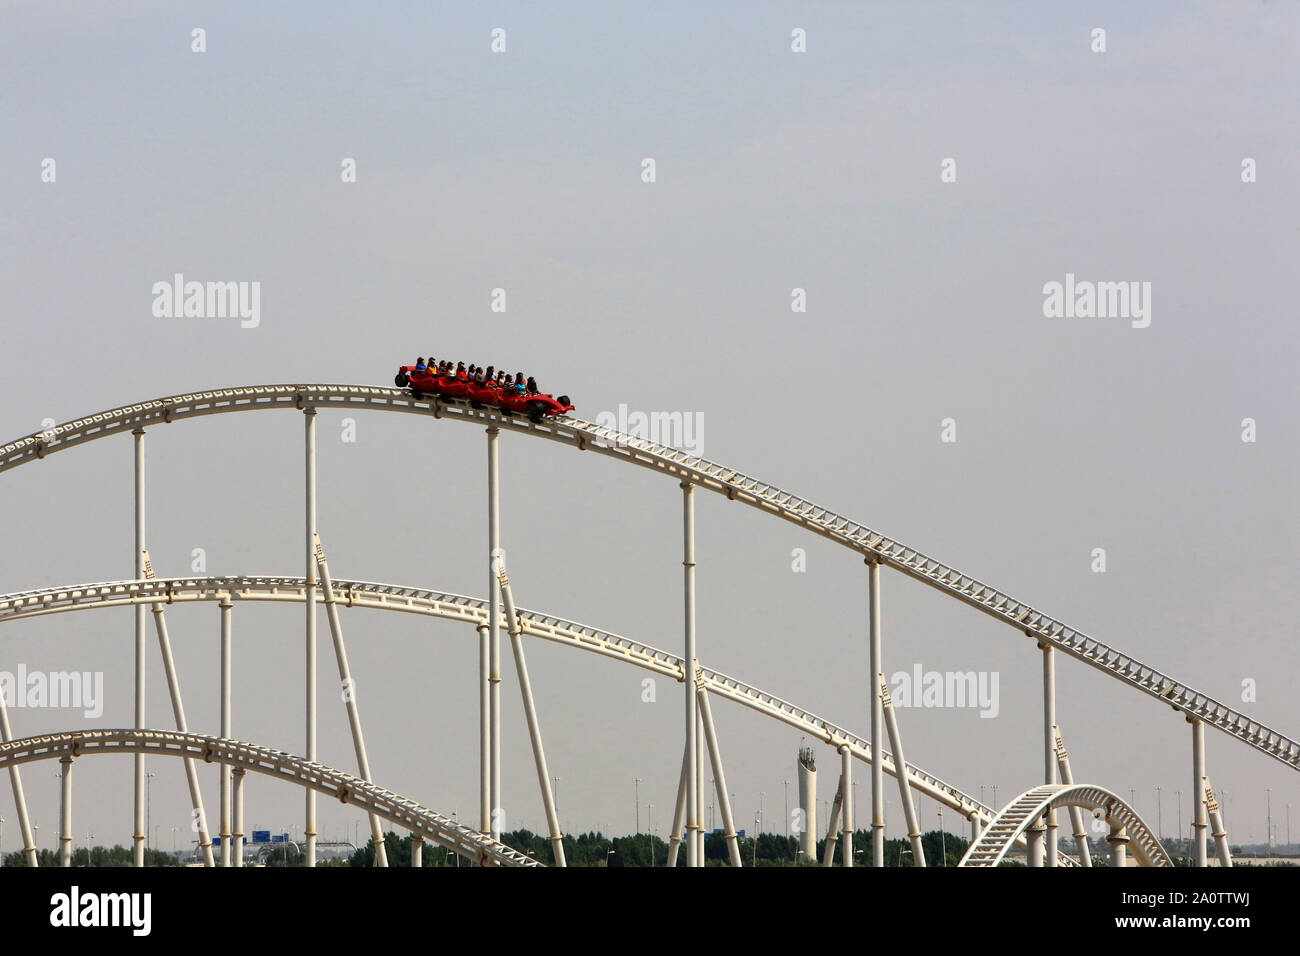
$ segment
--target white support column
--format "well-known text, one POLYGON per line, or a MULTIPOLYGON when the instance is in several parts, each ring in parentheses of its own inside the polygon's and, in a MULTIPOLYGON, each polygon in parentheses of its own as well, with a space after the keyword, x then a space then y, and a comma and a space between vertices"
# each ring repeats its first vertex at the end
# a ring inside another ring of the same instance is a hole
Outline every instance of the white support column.
MULTIPOLYGON (((1091 867, 1091 857, 1088 839, 1088 831, 1084 824, 1082 809, 1073 805, 1069 810, 1075 840, 1081 866, 1091 867)), ((1066 749, 1058 726, 1053 726, 1057 762, 1061 782, 1068 785, 1073 784, 1073 778, 1066 749)))
POLYGON ((853 821, 852 760, 851 751, 845 744, 839 748, 842 768, 841 775, 842 835, 841 855, 843 867, 853 867, 853 821))
POLYGON ((561 832, 538 718, 526 664, 521 627, 503 560, 499 556, 495 561, 499 590, 504 602, 508 632, 511 642, 525 715, 533 751, 555 864, 561 868, 567 865, 561 832))
POLYGON ((1126 828, 1112 823, 1110 833, 1107 839, 1110 850, 1110 865, 1114 867, 1123 868, 1127 866, 1127 845, 1129 841, 1126 828))
POLYGON ((422 855, 424 839, 423 834, 418 831, 412 831, 410 834, 411 858, 411 866, 414 868, 422 868, 422 855))
MULTIPOLYGON (((151 605, 163 664, 177 730, 187 734, 188 728, 162 602, 151 605)), ((204 866, 211 868, 214 864, 211 836, 207 825, 196 763, 193 758, 184 758, 183 762, 192 806, 192 822, 196 824, 204 866)), ((145 576, 149 579, 154 579, 155 575, 146 550, 144 565, 145 576)))
POLYGON ((1199 720, 1188 716, 1187 721, 1192 724, 1193 736, 1193 785, 1192 794, 1194 802, 1193 839, 1196 866, 1203 867, 1208 865, 1207 850, 1206 777, 1204 731, 1204 724, 1199 720))
POLYGON ((489 625, 483 624, 477 627, 479 638, 479 695, 480 751, 480 832, 490 835, 492 826, 491 801, 491 745, 490 658, 489 625))
MULTIPOLYGON (((29 867, 38 867, 38 859, 19 769, 16 764, 9 768, 9 773, 14 802, 18 818, 20 833, 23 843, 26 862, 29 867)), ((4 695, 0 693, 0 739, 5 743, 11 742, 13 738, 6 705, 4 699, 4 695)))
POLYGON ((835 850, 839 835, 838 834, 844 788, 844 782, 841 774, 838 787, 833 801, 827 823, 827 835, 825 840, 822 863, 823 867, 828 868, 833 866, 835 850))
POLYGON ((705 844, 707 833, 704 814, 706 805, 705 798, 704 772, 705 736, 701 711, 698 696, 701 691, 697 688, 696 761, 696 805, 699 815, 699 824, 696 832, 698 865, 702 867, 706 865, 705 844))
MULTIPOLYGON (((308 406, 303 409, 305 430, 305 573, 306 581, 305 626, 305 649, 306 759, 314 762, 317 758, 317 584, 315 550, 315 540, 317 532, 316 473, 316 408, 308 406)), ((317 858, 316 791, 305 787, 305 816, 304 829, 306 866, 315 867, 317 858)))
MULTIPOLYGON (((366 782, 373 782, 368 760, 360 718, 355 684, 351 677, 350 668, 330 572, 318 534, 315 540, 318 573, 334 648, 338 673, 360 775, 366 782)), ((376 866, 387 867, 387 861, 381 817, 371 812, 369 818, 375 849, 376 866)))
POLYGON ((1232 867, 1230 850, 1220 808, 1214 795, 1208 776, 1205 777, 1205 796, 1209 820, 1212 827, 1212 833, 1215 841, 1216 853, 1220 866, 1225 867, 1232 867))
POLYGON ((676 866, 679 848, 682 841, 683 826, 686 812, 686 791, 688 780, 688 773, 689 751, 685 746, 683 752, 683 759, 676 799, 673 821, 669 837, 666 867, 671 868, 676 866))
POLYGON ((500 669, 500 595, 498 582, 492 568, 492 561, 500 552, 499 483, 499 454, 498 447, 499 429, 493 426, 486 429, 488 442, 489 576, 488 594, 489 606, 490 666, 490 694, 491 708, 490 721, 491 745, 491 836, 499 841, 501 837, 502 795, 500 669))
MULTIPOLYGON (((144 577, 145 521, 145 461, 144 428, 138 427, 133 430, 134 442, 134 469, 135 579, 144 577)), ((142 605, 135 605, 135 696, 134 717, 136 729, 146 729, 146 608, 142 605)), ((135 754, 134 762, 133 866, 144 867, 146 798, 145 759, 144 754, 135 754)))
POLYGON ((71 823, 72 801, 71 770, 73 757, 69 756, 60 757, 61 769, 60 841, 60 865, 64 867, 72 867, 72 828, 71 823))
POLYGON ((981 833, 982 832, 979 819, 973 812, 969 818, 970 828, 970 842, 972 845, 978 840, 981 833))
MULTIPOLYGON (((883 673, 877 673, 877 679, 879 683, 883 711, 891 743, 902 804, 914 858, 914 865, 918 867, 926 867, 919 823, 911 790, 909 777, 896 716, 883 673)), ((873 746, 873 760, 879 753, 873 746)))
MULTIPOLYGON (((232 739, 232 624, 231 617, 233 605, 229 594, 224 594, 219 604, 221 615, 220 668, 221 701, 220 706, 220 734, 223 739, 232 739)), ((231 767, 222 763, 219 767, 220 776, 221 828, 221 865, 229 868, 232 864, 231 836, 232 832, 232 816, 231 767)))
MULTIPOLYGON (((1039 642, 1043 657, 1043 692, 1044 696, 1043 725, 1043 747, 1045 784, 1057 784, 1057 761, 1055 747, 1056 716, 1054 649, 1050 644, 1039 642)), ((1055 810, 1049 810, 1044 817, 1046 828, 1045 866, 1056 867, 1058 860, 1058 827, 1055 810)))
POLYGON ((732 810, 715 727, 712 716, 708 692, 702 688, 698 693, 699 698, 698 702, 706 743, 708 748, 716 791, 716 797, 720 807, 731 866, 739 868, 742 864, 732 810))
POLYGON ((1043 862, 1046 827, 1041 816, 1025 830, 1025 834, 1027 841, 1027 866, 1032 867, 1043 867, 1043 862))
POLYGON ((699 852, 699 841, 696 835, 700 828, 698 774, 697 706, 695 608, 695 553, 693 485, 688 482, 681 482, 683 494, 684 590, 685 646, 683 658, 684 664, 687 783, 687 866, 694 867, 703 865, 699 852))
POLYGON ((234 823, 232 837, 233 866, 238 867, 243 867, 244 847, 244 780, 246 771, 241 767, 237 767, 232 770, 233 784, 234 823))
MULTIPOLYGON (((883 711, 879 683, 874 680, 868 680, 871 691, 871 743, 873 750, 873 759, 871 764, 872 824, 873 847, 872 851, 873 867, 884 867, 884 801, 883 764, 876 754, 882 749, 881 742, 884 734, 883 725, 883 711)), ((880 577, 880 562, 878 558, 868 558, 869 577, 870 631, 870 674, 883 673, 880 577)))

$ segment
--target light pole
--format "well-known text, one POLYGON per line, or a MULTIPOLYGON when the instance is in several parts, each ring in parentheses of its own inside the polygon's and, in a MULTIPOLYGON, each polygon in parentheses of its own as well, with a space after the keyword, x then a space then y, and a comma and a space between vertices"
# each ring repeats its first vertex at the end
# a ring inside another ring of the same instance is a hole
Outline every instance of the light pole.
POLYGON ((758 830, 760 823, 760 815, 756 813, 755 818, 755 832, 753 842, 753 846, 751 862, 751 867, 756 867, 756 856, 758 837, 758 830))
POLYGON ((3 825, 6 819, 0 816, 0 867, 3 867, 4 863, 3 850, 3 825))
POLYGON ((759 810, 757 828, 756 832, 761 833, 762 829, 764 813, 764 792, 760 791, 760 806, 759 810))
POLYGON ((650 837, 649 844, 651 864, 652 868, 655 864, 655 855, 654 836, 652 819, 653 807, 653 803, 648 803, 648 818, 647 827, 650 832, 650 837))
POLYGON ((177 833, 179 828, 174 825, 170 827, 173 837, 173 855, 177 854, 177 833))
POLYGON ((1157 794, 1158 814, 1158 835, 1160 840, 1163 840, 1162 811, 1161 788, 1156 785, 1155 790, 1157 794))
POLYGON ((784 832, 788 837, 790 830, 790 818, 788 810, 788 788, 790 781, 787 779, 783 779, 784 797, 784 815, 785 821, 784 832))
POLYGON ((939 827, 941 835, 941 857, 940 866, 946 866, 946 834, 943 829, 942 816, 941 808, 938 812, 939 827))
POLYGON ((1271 788, 1266 788, 1267 811, 1266 824, 1266 846, 1271 852, 1272 846, 1271 804, 1271 788))
POLYGON ((998 803, 997 796, 998 787, 994 784, 991 789, 993 794, 993 808, 996 814, 1000 807, 998 803))
POLYGON ((1181 841, 1183 837, 1183 832, 1181 826, 1181 790, 1175 790, 1178 799, 1177 838, 1181 841))
POLYGON ((149 845, 148 836, 152 832, 151 823, 151 786, 152 778, 156 775, 152 772, 146 772, 144 776, 146 777, 146 850, 149 845))
POLYGON ((640 830, 639 819, 639 783, 641 778, 634 776, 634 797, 636 808, 636 828, 635 833, 639 834, 640 830))

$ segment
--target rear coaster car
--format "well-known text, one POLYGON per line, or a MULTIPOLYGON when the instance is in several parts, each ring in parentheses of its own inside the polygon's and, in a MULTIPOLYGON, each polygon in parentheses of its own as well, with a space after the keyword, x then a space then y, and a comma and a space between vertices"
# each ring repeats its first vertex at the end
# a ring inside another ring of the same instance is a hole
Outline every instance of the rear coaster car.
POLYGON ((453 376, 446 376, 417 371, 415 366, 401 366, 393 381, 400 388, 409 387, 415 398, 421 399, 429 395, 439 395, 444 401, 451 402, 455 399, 465 399, 475 408, 486 406, 498 408, 507 414, 518 413, 526 414, 531 422, 540 423, 546 416, 563 414, 574 409, 567 395, 555 396, 548 394, 518 394, 511 389, 502 389, 498 386, 461 381, 453 376))

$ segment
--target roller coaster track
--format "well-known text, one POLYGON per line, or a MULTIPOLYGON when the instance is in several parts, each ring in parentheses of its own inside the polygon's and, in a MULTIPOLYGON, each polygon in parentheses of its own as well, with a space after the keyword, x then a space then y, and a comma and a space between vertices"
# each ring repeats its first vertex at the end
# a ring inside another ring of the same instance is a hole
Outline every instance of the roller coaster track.
POLYGON ((0 472, 76 445, 144 426, 221 413, 292 408, 385 410, 472 422, 514 432, 531 434, 657 471, 778 516, 863 555, 868 562, 889 566, 977 609, 1193 718, 1207 724, 1300 771, 1300 743, 1131 657, 945 564, 867 527, 781 489, 723 466, 672 448, 575 418, 555 417, 536 424, 491 408, 473 409, 464 404, 446 405, 433 398, 414 399, 408 390, 376 386, 287 384, 223 389, 179 395, 110 410, 31 435, 0 447, 0 472))
POLYGON ((347 773, 286 753, 239 741, 171 731, 120 729, 107 729, 32 736, 0 744, 0 770, 40 760, 101 754, 137 753, 195 759, 237 767, 296 784, 353 805, 477 862, 493 862, 510 867, 539 867, 542 863, 413 801, 347 773))
POLYGON ((1172 867, 1173 863, 1156 836, 1134 810, 1117 795, 1101 787, 1085 784, 1057 784, 1038 786, 1022 794, 1004 808, 968 849, 959 865, 963 867, 994 867, 1001 862, 1011 847, 1030 825, 1048 811, 1074 806, 1102 812, 1113 827, 1123 827, 1135 857, 1141 866, 1172 867))
MULTIPOLYGON (((123 606, 222 601, 227 596, 234 601, 306 602, 307 587, 304 577, 233 576, 229 577, 150 579, 58 587, 0 595, 0 623, 55 613, 123 606)), ((680 656, 589 626, 521 608, 517 610, 524 634, 620 660, 682 682, 684 669, 680 656)), ((337 602, 345 606, 412 613, 465 623, 475 627, 488 622, 488 604, 484 599, 378 583, 338 580, 334 584, 337 602)), ((714 670, 701 667, 702 682, 710 692, 777 719, 836 748, 847 745, 855 757, 870 764, 873 752, 869 741, 798 706, 714 670)), ((913 765, 908 768, 912 786, 968 818, 990 821, 996 811, 958 789, 913 765)), ((894 777, 898 769, 890 752, 881 750, 883 769, 894 777)))

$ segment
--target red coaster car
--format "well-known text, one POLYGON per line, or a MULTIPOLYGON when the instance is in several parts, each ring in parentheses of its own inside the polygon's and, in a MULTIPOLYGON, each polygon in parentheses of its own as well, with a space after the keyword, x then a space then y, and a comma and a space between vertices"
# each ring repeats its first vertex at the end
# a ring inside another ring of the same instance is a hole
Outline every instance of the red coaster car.
POLYGON ((428 395, 438 395, 442 400, 450 403, 457 399, 467 400, 474 408, 486 406, 498 408, 507 414, 522 413, 535 423, 540 423, 545 416, 562 414, 575 409, 566 395, 555 397, 548 394, 529 394, 519 395, 512 389, 503 389, 494 384, 490 385, 464 381, 451 376, 417 371, 415 366, 401 366, 394 380, 397 387, 410 387, 415 398, 420 399, 428 395))

